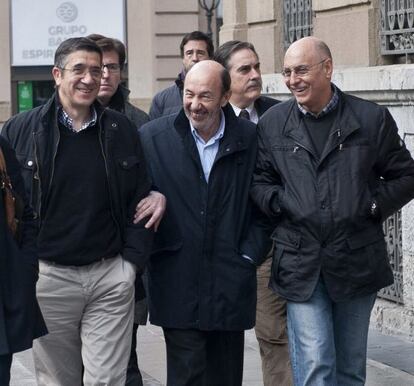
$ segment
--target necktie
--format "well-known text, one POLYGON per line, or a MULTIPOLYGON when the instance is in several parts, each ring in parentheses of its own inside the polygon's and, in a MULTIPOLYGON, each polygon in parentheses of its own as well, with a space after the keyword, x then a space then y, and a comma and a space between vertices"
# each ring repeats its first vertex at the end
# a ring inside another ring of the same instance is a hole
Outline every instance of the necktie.
POLYGON ((250 120, 250 116, 249 112, 245 109, 242 109, 239 114, 239 117, 249 120, 250 120))

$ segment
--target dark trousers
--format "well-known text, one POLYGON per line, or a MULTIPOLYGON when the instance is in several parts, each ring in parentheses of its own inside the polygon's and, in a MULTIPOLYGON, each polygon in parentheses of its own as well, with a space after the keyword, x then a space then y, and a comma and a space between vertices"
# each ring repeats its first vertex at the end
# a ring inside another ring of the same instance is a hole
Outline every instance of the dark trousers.
POLYGON ((136 351, 137 343, 137 336, 138 324, 134 323, 133 326, 133 330, 131 346, 131 351, 127 370, 127 374, 125 386, 143 386, 142 376, 139 369, 138 364, 138 360, 136 351))
POLYGON ((241 386, 243 375, 244 335, 244 331, 207 331, 163 328, 166 343, 167 355, 167 386, 241 386))
POLYGON ((10 382, 10 370, 12 362, 12 354, 7 354, 5 355, 0 355, 0 385, 3 386, 8 386, 10 382))

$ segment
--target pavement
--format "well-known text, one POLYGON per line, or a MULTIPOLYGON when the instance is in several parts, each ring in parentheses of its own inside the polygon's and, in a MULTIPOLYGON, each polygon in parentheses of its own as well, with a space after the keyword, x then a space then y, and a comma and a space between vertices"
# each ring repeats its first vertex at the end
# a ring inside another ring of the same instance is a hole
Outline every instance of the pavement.
MULTIPOLYGON (((414 343, 397 337, 385 336, 372 329, 369 334, 367 372, 367 386, 414 386, 414 343)), ((144 386, 164 386, 166 382, 165 345, 161 328, 149 324, 145 326, 140 326, 138 333, 138 352, 139 364, 144 380, 144 386)), ((245 348, 244 379, 243 386, 263 386, 259 351, 253 330, 246 331, 245 348)), ((11 386, 36 386, 31 350, 14 355, 11 386)))

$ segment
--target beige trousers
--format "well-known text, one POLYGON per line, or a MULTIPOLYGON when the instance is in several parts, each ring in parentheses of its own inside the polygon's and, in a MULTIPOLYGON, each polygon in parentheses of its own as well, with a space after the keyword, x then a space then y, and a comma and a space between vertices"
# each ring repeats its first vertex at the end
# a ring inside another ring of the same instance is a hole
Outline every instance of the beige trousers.
POLYGON ((107 259, 82 267, 62 266, 43 261, 39 265, 39 280, 37 284, 37 297, 50 334, 34 341, 33 354, 37 381, 39 386, 76 386, 82 383, 82 363, 84 367, 83 382, 84 386, 97 385, 124 386, 128 361, 130 352, 133 317, 135 266, 119 256, 107 259))
POLYGON ((262 364, 262 369, 264 386, 289 386, 293 384, 292 377, 289 354, 288 341, 286 326, 286 301, 280 297, 268 288, 271 271, 272 258, 268 258, 257 270, 257 298, 256 321, 255 332, 259 345, 262 364))

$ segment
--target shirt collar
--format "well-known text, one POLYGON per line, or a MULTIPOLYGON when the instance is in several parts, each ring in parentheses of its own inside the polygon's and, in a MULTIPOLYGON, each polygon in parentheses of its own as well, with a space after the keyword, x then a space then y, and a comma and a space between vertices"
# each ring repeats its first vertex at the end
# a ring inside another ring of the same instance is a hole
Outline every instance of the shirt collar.
POLYGON ((219 127, 217 131, 212 138, 210 138, 206 143, 204 140, 198 133, 197 131, 192 124, 190 120, 189 121, 192 134, 196 141, 199 141, 204 144, 210 144, 215 143, 215 142, 223 137, 225 128, 225 118, 223 110, 221 110, 221 115, 219 127))
POLYGON ((298 103, 297 105, 300 111, 304 116, 309 115, 315 118, 320 118, 326 115, 337 107, 339 99, 339 95, 337 87, 332 83, 331 84, 331 88, 333 92, 333 94, 329 102, 328 103, 322 110, 319 114, 315 114, 306 110, 303 106, 298 103))
POLYGON ((231 103, 230 103, 233 108, 234 111, 236 116, 240 116, 239 115, 241 111, 241 110, 245 110, 248 111, 249 115, 251 115, 253 110, 254 110, 254 102, 248 106, 247 107, 242 109, 237 106, 231 103))
MULTIPOLYGON (((58 110, 58 121, 64 126, 68 129, 73 132, 78 132, 73 127, 73 120, 67 113, 63 108, 61 105, 58 110)), ((97 120, 97 113, 95 108, 92 104, 91 109, 91 118, 87 121, 83 123, 79 131, 81 131, 87 129, 87 128, 95 125, 97 120)))

